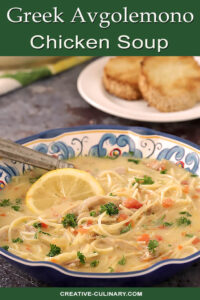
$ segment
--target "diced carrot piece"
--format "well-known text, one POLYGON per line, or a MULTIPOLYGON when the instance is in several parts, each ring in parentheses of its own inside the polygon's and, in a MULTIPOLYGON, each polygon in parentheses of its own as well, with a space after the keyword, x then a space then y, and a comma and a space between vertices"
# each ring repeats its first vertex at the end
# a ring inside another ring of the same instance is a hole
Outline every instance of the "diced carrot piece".
POLYGON ((186 180, 184 180, 180 182, 182 183, 180 184, 184 185, 188 185, 190 183, 186 180))
POLYGON ((142 207, 144 205, 137 200, 133 198, 127 198, 124 203, 124 206, 127 208, 131 208, 138 209, 142 207))
POLYGON ((93 224, 93 220, 89 219, 87 222, 88 227, 89 226, 93 224))
POLYGON ((199 196, 195 194, 192 196, 192 199, 199 199, 199 196))
POLYGON ((126 220, 128 217, 128 215, 124 214, 120 214, 118 218, 117 217, 117 222, 120 222, 126 220))
POLYGON ((5 213, 1 213, 0 216, 5 217, 7 215, 5 213))
POLYGON ((127 226, 128 226, 130 223, 133 228, 134 226, 135 225, 133 220, 130 221, 124 224, 127 226))
POLYGON ((77 235, 78 233, 77 229, 76 231, 75 229, 73 232, 74 235, 77 235))
POLYGON ((186 235, 186 232, 182 232, 181 235, 184 236, 186 235))
POLYGON ((84 234, 88 232, 88 229, 83 228, 79 228, 77 231, 82 234, 84 234))
POLYGON ((164 208, 168 208, 173 206, 174 202, 171 198, 167 198, 163 200, 162 205, 164 208))
POLYGON ((164 238, 160 235, 156 235, 155 238, 157 241, 162 241, 163 239, 164 238))
POLYGON ((178 245, 178 249, 181 250, 183 249, 183 246, 182 245, 178 245))
POLYGON ((56 263, 57 261, 54 257, 53 259, 52 257, 51 262, 56 263))
POLYGON ((140 236, 140 238, 139 236, 137 240, 139 241, 143 241, 147 243, 149 242, 150 238, 148 234, 144 234, 140 236))
POLYGON ((162 225, 158 226, 159 229, 166 229, 166 226, 162 225))
POLYGON ((26 248, 27 251, 31 251, 31 249, 30 245, 27 245, 26 248))
POLYGON ((200 193, 200 188, 196 188, 196 192, 200 193))
POLYGON ((166 165, 163 161, 160 168, 160 170, 166 170, 166 165))
POLYGON ((182 189, 183 193, 188 194, 189 192, 189 186, 187 185, 182 189))
POLYGON ((42 228, 48 228, 48 225, 44 223, 41 223, 42 228))
POLYGON ((152 161, 149 163, 147 163, 147 167, 149 167, 153 169, 158 171, 165 170, 166 168, 166 164, 165 162, 161 162, 154 160, 156 161, 152 161))
POLYGON ((192 242, 193 245, 195 245, 200 242, 200 240, 197 236, 192 242))
POLYGON ((165 260, 170 258, 167 256, 163 257, 160 259, 165 260))

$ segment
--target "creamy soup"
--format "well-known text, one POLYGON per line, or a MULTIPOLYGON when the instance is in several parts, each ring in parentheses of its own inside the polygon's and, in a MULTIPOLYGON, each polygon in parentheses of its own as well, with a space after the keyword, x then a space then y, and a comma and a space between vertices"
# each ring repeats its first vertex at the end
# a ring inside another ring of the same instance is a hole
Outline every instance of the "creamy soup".
POLYGON ((159 261, 175 258, 183 258, 200 250, 200 178, 165 160, 161 161, 120 157, 116 159, 85 157, 80 157, 72 160, 78 169, 84 170, 92 174, 104 190, 104 195, 97 195, 85 199, 72 201, 66 197, 62 197, 60 203, 42 212, 41 215, 35 214, 27 207, 25 200, 26 193, 30 187, 45 171, 34 169, 21 176, 15 177, 11 181, 0 194, 0 246, 12 253, 26 259, 34 261, 49 261, 63 266, 71 270, 86 272, 123 272, 139 270, 147 268, 159 261))

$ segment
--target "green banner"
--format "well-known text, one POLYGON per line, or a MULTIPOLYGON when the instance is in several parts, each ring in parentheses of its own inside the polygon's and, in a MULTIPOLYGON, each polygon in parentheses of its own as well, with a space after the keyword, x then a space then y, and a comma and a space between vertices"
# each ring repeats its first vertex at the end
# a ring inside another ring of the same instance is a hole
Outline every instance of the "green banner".
POLYGON ((152 300, 163 299, 161 300, 178 299, 184 300, 193 299, 198 299, 200 295, 200 288, 0 288, 0 294, 1 298, 4 297, 8 300, 18 299, 23 300, 27 299, 31 300, 40 299, 56 300, 73 299, 112 299, 135 299, 152 300))
POLYGON ((76 55, 87 55, 91 56, 106 55, 199 55, 200 51, 200 41, 199 37, 200 19, 200 2, 196 0, 178 0, 159 1, 157 0, 121 0, 113 1, 103 0, 99 1, 83 0, 69 0, 65 1, 59 0, 56 1, 48 0, 43 1, 39 0, 30 1, 20 0, 1 1, 0 10, 1 41, 0 55, 10 56, 17 55, 51 55, 55 56, 76 55))

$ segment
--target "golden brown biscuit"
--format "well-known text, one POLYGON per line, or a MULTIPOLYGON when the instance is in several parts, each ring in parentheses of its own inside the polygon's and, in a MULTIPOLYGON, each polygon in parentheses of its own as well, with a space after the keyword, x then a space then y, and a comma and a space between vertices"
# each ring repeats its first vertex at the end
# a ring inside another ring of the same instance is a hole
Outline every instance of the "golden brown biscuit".
POLYGON ((170 112, 184 110, 193 107, 200 99, 200 67, 194 59, 190 56, 173 56, 169 57, 146 57, 141 64, 141 73, 139 81, 139 86, 144 99, 152 106, 163 112, 170 112))
POLYGON ((141 99, 141 94, 138 86, 138 82, 140 71, 140 64, 144 57, 138 56, 139 57, 133 56, 124 56, 120 57, 111 58, 104 67, 103 82, 105 89, 110 93, 120 98, 128 100, 136 100, 141 99))

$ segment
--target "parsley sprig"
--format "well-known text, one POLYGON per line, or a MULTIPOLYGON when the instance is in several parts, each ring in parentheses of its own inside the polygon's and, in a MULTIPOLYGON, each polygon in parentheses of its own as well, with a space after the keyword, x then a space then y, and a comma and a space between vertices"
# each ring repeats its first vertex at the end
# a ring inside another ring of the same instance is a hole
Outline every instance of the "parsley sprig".
POLYGON ((9 250, 9 246, 5 245, 0 247, 7 251, 9 250))
POLYGON ((90 265, 92 267, 97 267, 99 263, 99 261, 97 260, 95 260, 91 262, 90 265))
POLYGON ((128 158, 128 162, 132 162, 136 164, 139 164, 140 162, 140 160, 136 159, 131 159, 133 158, 129 159, 128 158))
POLYGON ((187 226, 191 224, 191 220, 187 218, 182 216, 181 218, 180 216, 180 218, 176 220, 177 225, 180 226, 187 226))
POLYGON ((164 220, 166 216, 165 213, 161 218, 154 222, 156 223, 153 223, 157 226, 161 226, 168 227, 172 226, 174 224, 172 222, 168 222, 164 221, 164 220))
POLYGON ((35 239, 39 238, 38 237, 38 235, 39 233, 50 236, 52 235, 47 232, 45 232, 41 230, 42 226, 42 224, 38 222, 37 222, 33 224, 33 227, 39 230, 35 233, 34 238, 35 239))
POLYGON ((156 249, 159 245, 159 242, 156 240, 150 240, 148 244, 148 249, 151 254, 155 255, 156 249))
POLYGON ((121 260, 118 261, 118 264, 123 265, 127 264, 126 263, 126 258, 123 256, 121 260))
POLYGON ((4 199, 0 201, 0 207, 6 207, 11 205, 10 199, 4 199))
POLYGON ((130 222, 128 225, 121 229, 120 234, 123 234, 131 230, 132 226, 130 222))
POLYGON ((135 177, 135 181, 140 184, 145 185, 149 185, 154 184, 154 182, 151 177, 144 175, 144 177, 143 178, 139 178, 135 177))
POLYGON ((86 258, 85 258, 84 254, 79 251, 77 253, 77 257, 78 257, 81 264, 85 264, 85 262, 86 258))
POLYGON ((10 207, 16 211, 19 211, 20 209, 20 205, 22 200, 19 198, 18 198, 15 200, 15 204, 11 204, 13 203, 9 200, 11 199, 4 199, 0 201, 0 207, 5 207, 12 206, 10 207))
POLYGON ((61 248, 57 246, 54 244, 50 244, 50 250, 48 254, 47 255, 47 256, 52 257, 59 255, 61 252, 61 248))
POLYGON ((178 214, 185 215, 188 217, 191 217, 192 216, 189 212, 185 211, 183 211, 178 214))
POLYGON ((111 215, 109 216, 114 215, 119 213, 118 207, 113 203, 111 202, 108 203, 104 205, 101 205, 100 212, 101 213, 106 212, 106 214, 111 215))
POLYGON ((23 243, 23 240, 19 237, 15 239, 12 239, 12 242, 15 243, 23 243))
POLYGON ((67 227, 71 227, 75 228, 77 225, 77 219, 75 215, 73 214, 67 214, 64 218, 63 216, 62 223, 65 228, 67 227))
POLYGON ((94 211, 91 211, 90 214, 90 216, 94 217, 98 214, 94 211))
POLYGON ((160 173, 161 174, 166 174, 167 173, 167 169, 163 169, 165 170, 161 170, 160 173))

